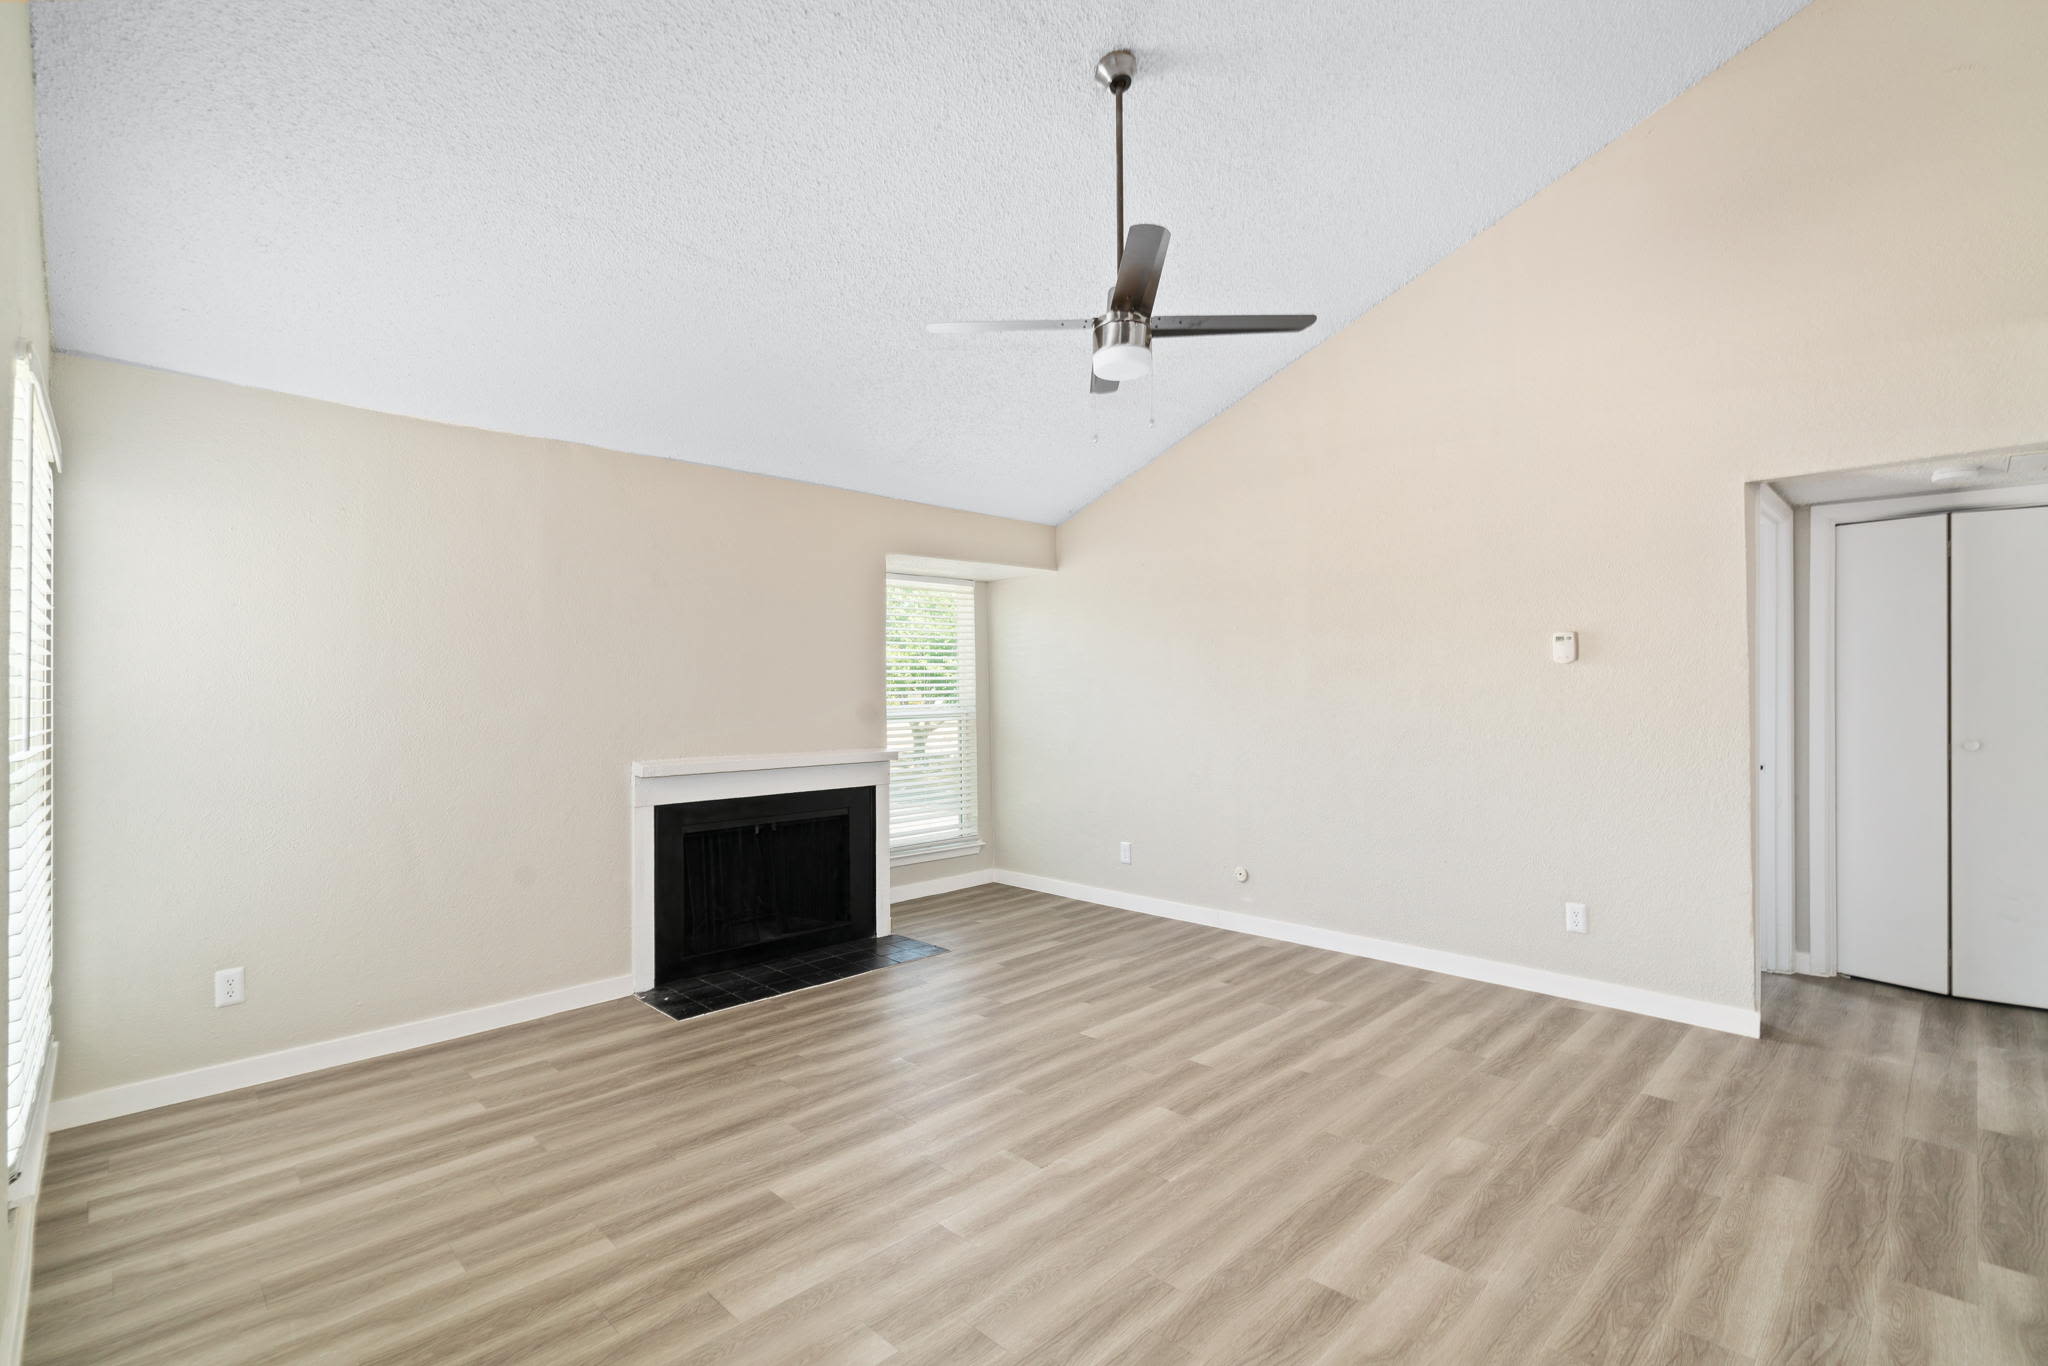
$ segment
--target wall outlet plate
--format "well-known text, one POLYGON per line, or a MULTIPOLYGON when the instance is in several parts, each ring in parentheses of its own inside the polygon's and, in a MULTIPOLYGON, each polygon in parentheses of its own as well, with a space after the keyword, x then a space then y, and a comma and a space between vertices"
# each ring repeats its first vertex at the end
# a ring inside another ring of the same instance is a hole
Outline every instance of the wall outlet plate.
POLYGON ((1588 932, 1587 908, 1585 904, 1568 902, 1565 906, 1565 928, 1567 932, 1583 934, 1588 932))
POLYGON ((217 1008, 244 1003, 246 993, 243 967, 237 966, 216 971, 214 982, 214 1003, 217 1008))
POLYGON ((1132 861, 1132 844, 1128 840, 1119 843, 1119 863, 1129 865, 1132 861))

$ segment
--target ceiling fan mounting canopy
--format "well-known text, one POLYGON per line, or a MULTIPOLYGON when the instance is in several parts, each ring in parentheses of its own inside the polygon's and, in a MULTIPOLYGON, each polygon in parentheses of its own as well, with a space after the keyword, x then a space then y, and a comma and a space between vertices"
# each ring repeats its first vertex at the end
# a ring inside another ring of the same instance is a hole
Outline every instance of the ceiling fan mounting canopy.
POLYGON ((1099 82, 1116 94, 1120 94, 1129 88, 1133 81, 1136 69, 1136 60, 1133 53, 1125 49, 1118 49, 1104 55, 1097 63, 1096 76, 1099 82))
POLYGON ((1115 277, 1105 313, 1082 319, 931 323, 927 327, 934 332, 973 332, 1090 329, 1093 343, 1091 393, 1115 392, 1121 382, 1145 377, 1151 370, 1151 343, 1154 337, 1298 332, 1314 324, 1316 315, 1210 315, 1156 316, 1153 311, 1170 234, 1160 225, 1140 223, 1124 230, 1123 95, 1132 86, 1137 62, 1131 51, 1119 49, 1106 54, 1096 64, 1095 76, 1115 98, 1117 256, 1115 277))

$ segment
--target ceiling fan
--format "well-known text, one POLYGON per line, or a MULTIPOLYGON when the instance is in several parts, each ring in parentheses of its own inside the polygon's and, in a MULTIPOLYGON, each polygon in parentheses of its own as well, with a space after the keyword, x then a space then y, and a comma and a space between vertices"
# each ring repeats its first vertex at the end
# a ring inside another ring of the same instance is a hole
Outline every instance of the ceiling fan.
POLYGON ((1124 222, 1123 95, 1131 86, 1137 64, 1131 51, 1119 50, 1106 54, 1096 66, 1096 77, 1115 97, 1117 268, 1106 311, 1096 317, 1076 319, 938 322, 927 324, 931 332, 946 333, 1090 329, 1093 343, 1091 393, 1115 392, 1120 382, 1142 378, 1151 372, 1151 341, 1157 337, 1230 335, 1300 332, 1317 321, 1314 314, 1192 315, 1155 315, 1153 309, 1169 238, 1167 228, 1153 224, 1133 224, 1126 235, 1124 222))

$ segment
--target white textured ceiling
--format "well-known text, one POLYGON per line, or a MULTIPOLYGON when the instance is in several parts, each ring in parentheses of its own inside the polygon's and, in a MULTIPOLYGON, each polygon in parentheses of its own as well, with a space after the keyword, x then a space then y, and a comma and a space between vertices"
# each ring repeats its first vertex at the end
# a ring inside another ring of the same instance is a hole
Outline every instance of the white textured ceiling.
POLYGON ((63 348, 391 412, 681 458, 1032 520, 1060 521, 1785 18, 1802 0, 1245 0, 680 3, 676 0, 41 0, 34 13, 44 210, 56 339, 63 348), (927 319, 1084 316, 1098 309, 1113 265, 1109 98, 1090 77, 1095 56, 1120 44, 1139 53, 1139 82, 1126 103, 1130 219, 1165 223, 1174 234, 1158 305, 1161 312, 1310 311, 1323 321, 1301 336, 1162 341, 1156 378, 1092 398, 1083 333, 929 336, 927 319))

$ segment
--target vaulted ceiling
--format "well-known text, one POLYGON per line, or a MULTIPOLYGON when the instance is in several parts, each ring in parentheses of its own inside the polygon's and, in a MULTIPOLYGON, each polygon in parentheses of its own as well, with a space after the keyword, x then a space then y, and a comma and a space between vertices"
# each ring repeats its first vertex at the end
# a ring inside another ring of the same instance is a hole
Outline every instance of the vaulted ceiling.
POLYGON ((396 413, 702 462, 1037 521, 1062 520, 1784 19, 1803 0, 1243 0, 677 3, 663 0, 40 0, 33 13, 45 223, 56 340, 61 348, 396 413), (1110 100, 1090 74, 1098 54, 1121 45, 1137 51, 1140 75, 1126 103, 1130 217, 1172 229, 1160 312, 1303 311, 1323 320, 1299 336, 1161 341, 1155 378, 1091 397, 1085 333, 929 336, 929 319, 1080 316, 1098 311, 1114 262, 1110 100))

